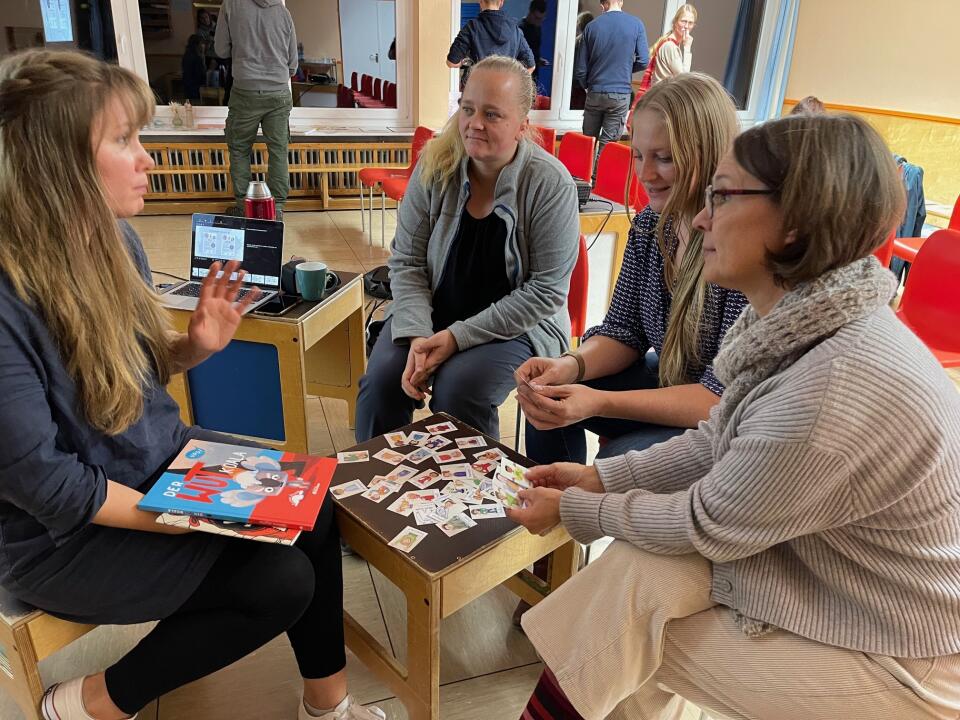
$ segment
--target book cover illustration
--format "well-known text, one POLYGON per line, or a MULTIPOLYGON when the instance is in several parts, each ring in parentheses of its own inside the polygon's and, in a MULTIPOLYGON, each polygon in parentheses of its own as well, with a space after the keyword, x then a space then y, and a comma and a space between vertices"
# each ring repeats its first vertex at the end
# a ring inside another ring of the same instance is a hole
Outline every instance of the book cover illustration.
POLYGON ((248 525, 237 522, 219 520, 210 518, 164 513, 157 516, 156 523, 161 524, 242 539, 286 545, 292 545, 300 535, 300 530, 258 525, 248 525))
POLYGON ((337 464, 335 459, 191 439, 137 506, 141 509, 156 512, 206 517, 254 525, 267 525, 292 529, 311 530, 319 513, 337 464))

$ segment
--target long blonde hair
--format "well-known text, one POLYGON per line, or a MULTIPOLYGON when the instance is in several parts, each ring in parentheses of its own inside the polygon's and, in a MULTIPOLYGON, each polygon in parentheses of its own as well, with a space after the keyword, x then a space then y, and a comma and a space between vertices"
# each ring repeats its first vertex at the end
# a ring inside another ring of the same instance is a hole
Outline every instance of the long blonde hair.
POLYGON ((649 49, 650 56, 652 60, 659 46, 673 34, 676 24, 685 13, 692 15, 694 22, 698 19, 698 13, 696 9, 693 5, 688 3, 680 6, 673 17, 670 25, 670 29, 657 40, 649 49))
MULTIPOLYGON (((686 73, 662 81, 652 86, 636 106, 631 125, 636 130, 638 112, 649 110, 659 115, 667 129, 676 175, 670 196, 660 216, 655 230, 657 242, 664 260, 664 281, 672 296, 670 314, 659 365, 660 384, 666 386, 690 383, 690 371, 701 366, 699 332, 707 294, 707 285, 703 279, 702 233, 692 227, 692 220, 703 206, 705 190, 722 156, 730 147, 739 127, 735 107, 727 91, 714 79, 702 73, 686 73), (674 235, 689 238, 679 267, 668 248, 665 228, 669 224, 674 235)), ((633 166, 631 162, 627 188, 632 180, 633 166)))
POLYGON ((167 316, 139 274, 110 207, 97 169, 95 144, 106 106, 116 97, 125 104, 135 128, 147 123, 153 114, 154 99, 147 85, 132 73, 77 52, 30 50, 10 56, 0 63, 0 269, 7 275, 17 296, 41 315, 77 388, 78 408, 94 428, 111 435, 122 433, 142 416, 144 388, 155 371, 163 385, 169 380, 171 365, 167 316))
MULTIPOLYGON (((419 162, 422 166, 421 179, 426 186, 436 183, 445 188, 457 173, 466 154, 466 150, 459 129, 459 108, 449 119, 439 135, 427 143, 422 152, 419 162)), ((481 70, 515 75, 518 87, 517 102, 523 118, 527 118, 536 98, 536 88, 531 76, 525 67, 515 59, 503 56, 493 55, 485 58, 471 68, 470 77, 481 70)), ((532 141, 536 139, 536 130, 528 124, 524 139, 532 141)))

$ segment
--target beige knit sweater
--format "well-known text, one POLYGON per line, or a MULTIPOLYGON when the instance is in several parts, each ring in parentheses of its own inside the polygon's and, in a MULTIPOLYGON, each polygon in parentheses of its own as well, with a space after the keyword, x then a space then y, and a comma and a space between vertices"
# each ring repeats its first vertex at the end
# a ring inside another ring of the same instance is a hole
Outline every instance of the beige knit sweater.
POLYGON ((826 644, 897 657, 922 657, 960 653, 960 395, 933 357, 886 306, 846 325, 781 372, 757 384, 735 408, 719 436, 717 410, 697 428, 646 451, 596 462, 606 494, 570 489, 563 493, 560 510, 565 527, 583 543, 608 534, 658 554, 700 553, 713 563, 712 599, 745 615, 826 644))

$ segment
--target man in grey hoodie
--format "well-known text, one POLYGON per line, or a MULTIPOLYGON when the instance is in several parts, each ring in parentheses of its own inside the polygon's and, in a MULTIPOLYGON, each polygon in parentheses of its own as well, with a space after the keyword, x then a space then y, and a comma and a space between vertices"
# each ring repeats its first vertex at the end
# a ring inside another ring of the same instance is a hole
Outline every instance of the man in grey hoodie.
POLYGON ((236 206, 227 210, 229 214, 243 214, 243 201, 250 179, 250 154, 260 128, 269 153, 267 183, 275 199, 279 220, 289 192, 289 176, 287 154, 289 139, 289 116, 293 106, 289 80, 296 72, 298 64, 297 42, 293 19, 281 0, 223 0, 215 40, 216 56, 232 58, 233 86, 230 97, 225 133, 230 156, 230 169, 236 206))

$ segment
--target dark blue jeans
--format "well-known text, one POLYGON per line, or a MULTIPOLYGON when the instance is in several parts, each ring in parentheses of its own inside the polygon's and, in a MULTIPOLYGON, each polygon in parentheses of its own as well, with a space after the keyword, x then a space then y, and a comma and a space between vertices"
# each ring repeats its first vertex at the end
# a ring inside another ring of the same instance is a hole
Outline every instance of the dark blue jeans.
MULTIPOLYGON (((516 385, 513 371, 533 355, 533 348, 526 336, 511 340, 485 343, 454 354, 436 370, 433 380, 432 395, 428 397, 432 412, 445 412, 476 428, 488 436, 499 439, 499 407, 516 385)), ((402 391, 401 379, 409 351, 408 344, 395 344, 392 340, 392 320, 388 320, 382 328, 369 360, 366 374, 360 379, 356 421, 356 440, 361 442, 410 423, 418 403, 402 391)))
MULTIPOLYGON (((631 450, 639 451, 683 433, 687 429, 616 418, 593 417, 562 428, 543 431, 536 429, 527 421, 525 431, 526 455, 541 465, 556 462, 574 462, 584 464, 586 460, 586 440, 585 431, 590 431, 609 441, 599 451, 597 458, 612 457, 625 454, 631 450)), ((617 374, 585 381, 586 386, 600 390, 621 391, 659 388, 657 355, 651 351, 636 364, 617 374)))

